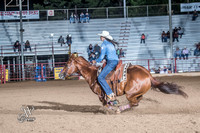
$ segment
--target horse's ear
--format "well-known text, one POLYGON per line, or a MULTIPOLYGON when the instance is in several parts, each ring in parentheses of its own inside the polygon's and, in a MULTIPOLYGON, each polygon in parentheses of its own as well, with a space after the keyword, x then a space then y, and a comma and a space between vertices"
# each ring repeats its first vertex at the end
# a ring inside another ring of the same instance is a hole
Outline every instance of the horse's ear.
POLYGON ((76 57, 73 53, 72 55, 71 53, 70 58, 75 59, 76 57))
POLYGON ((73 53, 72 55, 71 53, 70 58, 74 59, 75 57, 73 53))

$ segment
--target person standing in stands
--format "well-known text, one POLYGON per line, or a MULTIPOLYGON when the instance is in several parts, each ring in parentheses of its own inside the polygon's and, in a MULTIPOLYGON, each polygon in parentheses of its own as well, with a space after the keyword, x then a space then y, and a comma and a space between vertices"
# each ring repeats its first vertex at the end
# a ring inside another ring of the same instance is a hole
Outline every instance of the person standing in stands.
POLYGON ((178 37, 179 36, 177 30, 175 33, 174 31, 173 38, 173 42, 174 42, 176 38, 177 42, 179 42, 178 37))
POLYGON ((167 36, 164 30, 161 35, 161 38, 162 42, 167 42, 167 36))
POLYGON ((198 14, 196 10, 194 10, 192 18, 192 21, 195 21, 198 16, 198 14))
POLYGON ((145 38, 146 38, 144 34, 144 32, 141 36, 141 42, 140 43, 142 43, 142 42, 145 43, 145 38))
POLYGON ((72 39, 71 34, 68 34, 66 38, 66 43, 69 45, 73 44, 72 43, 72 39))
POLYGON ((59 42, 61 44, 61 48, 63 43, 64 45, 65 44, 64 39, 61 35, 58 40, 58 44, 59 42))
POLYGON ((66 43, 68 44, 69 48, 69 55, 71 55, 71 50, 72 38, 71 34, 68 34, 66 38, 66 43))
POLYGON ((102 31, 102 33, 97 35, 101 36, 100 37, 100 40, 103 42, 101 46, 101 53, 99 57, 94 61, 93 59, 92 63, 95 64, 97 63, 95 62, 101 62, 104 58, 106 54, 106 65, 102 71, 99 75, 98 77, 98 81, 105 92, 107 97, 107 102, 113 102, 114 104, 118 104, 117 100, 115 95, 106 81, 106 76, 117 66, 119 58, 118 57, 116 53, 115 45, 118 45, 118 43, 114 41, 112 36, 110 35, 108 31, 102 31))

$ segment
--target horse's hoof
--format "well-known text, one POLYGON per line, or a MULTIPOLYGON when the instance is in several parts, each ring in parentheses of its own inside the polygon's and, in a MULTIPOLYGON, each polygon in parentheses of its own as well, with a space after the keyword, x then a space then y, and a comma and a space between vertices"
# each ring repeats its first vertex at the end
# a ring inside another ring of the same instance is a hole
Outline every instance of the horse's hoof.
POLYGON ((122 111, 118 108, 116 111, 116 114, 120 114, 121 112, 122 111))

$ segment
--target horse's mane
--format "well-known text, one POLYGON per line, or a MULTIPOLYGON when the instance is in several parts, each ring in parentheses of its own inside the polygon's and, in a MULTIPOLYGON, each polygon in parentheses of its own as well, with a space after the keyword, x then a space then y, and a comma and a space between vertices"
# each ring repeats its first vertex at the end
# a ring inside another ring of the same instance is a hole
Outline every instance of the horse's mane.
POLYGON ((89 64, 91 63, 87 61, 84 57, 80 56, 76 58, 77 61, 82 64, 86 66, 92 66, 92 64, 89 64))

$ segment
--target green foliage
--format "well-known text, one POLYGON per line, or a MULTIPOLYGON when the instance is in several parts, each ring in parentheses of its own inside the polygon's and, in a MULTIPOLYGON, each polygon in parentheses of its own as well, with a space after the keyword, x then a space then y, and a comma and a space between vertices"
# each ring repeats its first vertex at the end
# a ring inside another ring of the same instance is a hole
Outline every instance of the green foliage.
MULTIPOLYGON (((75 8, 75 5, 78 8, 87 8, 104 7, 116 7, 123 6, 123 0, 43 0, 43 4, 41 5, 36 3, 32 6, 34 6, 34 9, 61 9, 65 8, 67 9, 71 9, 75 8)), ((149 5, 166 4, 168 4, 168 0, 126 0, 126 5, 128 6, 132 6, 149 5)), ((187 3, 188 0, 176 0, 172 0, 172 3, 187 3)), ((199 0, 189 0, 191 2, 199 2, 199 0)))
POLYGON ((38 4, 33 4, 33 8, 36 10, 39 10, 44 9, 44 6, 37 3, 38 4))

